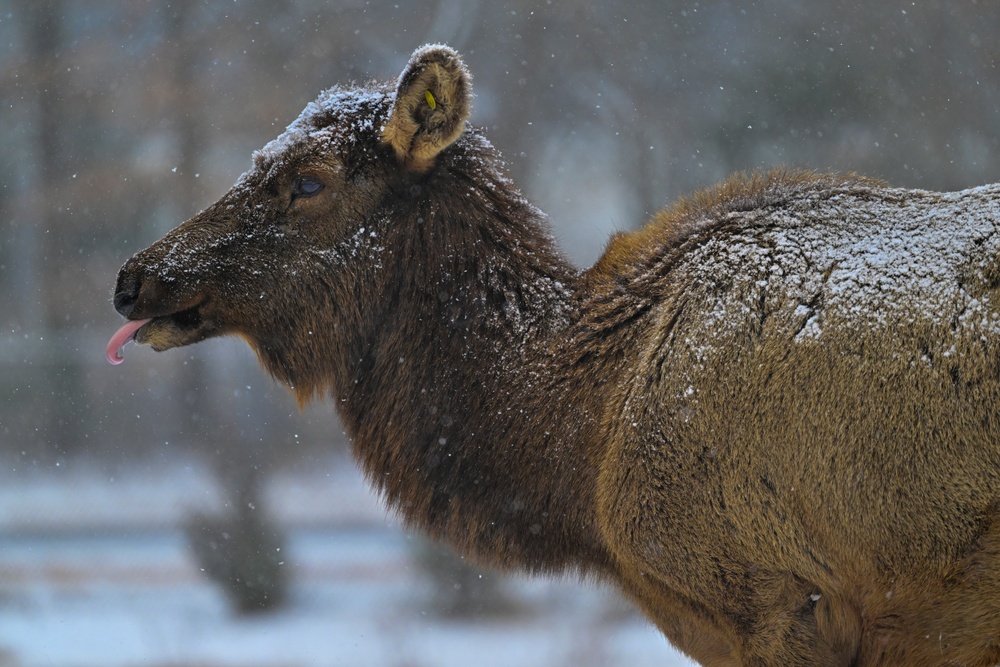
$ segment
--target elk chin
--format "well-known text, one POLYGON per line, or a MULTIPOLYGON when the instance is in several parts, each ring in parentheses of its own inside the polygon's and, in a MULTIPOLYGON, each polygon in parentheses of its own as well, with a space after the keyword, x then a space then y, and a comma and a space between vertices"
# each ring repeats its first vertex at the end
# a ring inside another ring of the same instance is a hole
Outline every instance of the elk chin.
POLYGON ((150 345, 155 351, 163 351, 173 348, 193 344, 214 336, 219 335, 218 327, 209 319, 205 317, 204 305, 200 304, 170 314, 155 317, 136 332, 135 342, 150 345))

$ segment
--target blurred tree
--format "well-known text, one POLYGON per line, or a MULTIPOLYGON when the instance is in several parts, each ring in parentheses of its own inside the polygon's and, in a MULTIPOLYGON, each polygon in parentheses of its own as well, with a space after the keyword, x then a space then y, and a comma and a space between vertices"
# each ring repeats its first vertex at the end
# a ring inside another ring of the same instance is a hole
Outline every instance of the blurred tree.
POLYGON ((22 281, 16 289, 22 290, 21 307, 22 325, 30 335, 55 347, 56 354, 34 360, 35 396, 43 418, 38 426, 46 445, 42 453, 48 459, 60 458, 79 447, 84 439, 78 409, 86 399, 83 387, 83 371, 77 359, 57 352, 61 349, 58 331, 66 325, 62 306, 66 298, 63 283, 67 249, 60 241, 59 231, 66 221, 66 203, 52 191, 67 180, 65 140, 68 110, 68 90, 64 64, 64 5, 60 0, 21 3, 25 17, 27 56, 35 75, 35 108, 31 130, 34 161, 25 166, 32 174, 25 197, 27 218, 20 227, 22 233, 18 253, 23 258, 16 265, 22 281))
POLYGON ((201 571, 221 588, 239 613, 254 613, 272 610, 282 605, 287 597, 288 579, 284 562, 287 552, 283 533, 269 518, 263 502, 262 484, 264 476, 258 466, 246 461, 237 460, 216 466, 215 470, 227 499, 225 510, 218 515, 196 514, 189 519, 185 527, 186 537, 201 571))
POLYGON ((513 615, 524 611, 505 590, 504 583, 509 578, 505 575, 489 571, 469 563, 447 546, 418 537, 413 550, 416 562, 426 576, 432 587, 430 609, 432 613, 448 618, 465 619, 488 616, 513 615))

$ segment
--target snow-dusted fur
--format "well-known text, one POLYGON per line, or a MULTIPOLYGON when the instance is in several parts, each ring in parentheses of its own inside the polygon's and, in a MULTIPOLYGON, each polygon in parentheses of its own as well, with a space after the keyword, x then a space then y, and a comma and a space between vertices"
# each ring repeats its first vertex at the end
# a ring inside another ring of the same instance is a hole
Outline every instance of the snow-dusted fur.
POLYGON ((253 166, 220 201, 128 261, 119 275, 114 303, 126 318, 150 320, 136 338, 161 350, 219 335, 240 335, 254 348, 266 369, 304 400, 330 394, 370 481, 408 522, 493 566, 540 572, 575 571, 611 582, 632 598, 676 645, 706 665, 990 665, 1000 662, 1000 457, 1000 313, 1000 185, 947 194, 895 189, 859 177, 783 173, 738 177, 659 214, 643 230, 613 237, 605 254, 589 271, 572 269, 550 239, 544 217, 509 183, 498 155, 478 130, 465 126, 472 89, 463 63, 447 46, 417 50, 396 85, 333 89, 320 96, 280 137, 257 153, 253 166))

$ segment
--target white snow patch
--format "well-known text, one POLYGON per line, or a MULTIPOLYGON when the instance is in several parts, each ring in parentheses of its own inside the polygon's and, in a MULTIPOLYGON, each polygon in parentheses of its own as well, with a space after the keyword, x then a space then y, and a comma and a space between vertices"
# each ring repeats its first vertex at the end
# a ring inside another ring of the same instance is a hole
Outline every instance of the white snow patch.
POLYGON ((320 666, 339 665, 445 667, 462 665, 505 666, 690 665, 647 622, 608 591, 572 581, 514 579, 503 585, 524 613, 470 620, 450 620, 435 615, 428 577, 415 562, 411 539, 389 520, 351 461, 334 457, 303 472, 278 474, 267 487, 267 506, 288 532, 287 559, 292 587, 289 604, 277 612, 256 617, 233 616, 220 591, 206 581, 191 558, 178 526, 189 511, 217 507, 222 501, 206 468, 189 460, 158 466, 154 475, 127 470, 113 476, 97 468, 70 464, 57 474, 0 472, 0 664, 123 667, 134 665, 320 666))

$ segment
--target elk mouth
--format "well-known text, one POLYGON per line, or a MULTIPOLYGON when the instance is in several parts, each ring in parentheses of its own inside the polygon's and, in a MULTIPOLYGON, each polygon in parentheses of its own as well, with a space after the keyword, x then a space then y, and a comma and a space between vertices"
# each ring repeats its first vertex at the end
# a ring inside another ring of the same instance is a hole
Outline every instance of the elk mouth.
POLYGON ((207 298, 191 306, 169 313, 152 317, 130 319, 118 329, 109 341, 106 350, 106 357, 110 364, 118 365, 124 360, 123 350, 128 343, 133 342, 150 345, 156 352, 195 343, 211 336, 216 332, 216 328, 204 315, 207 298))

